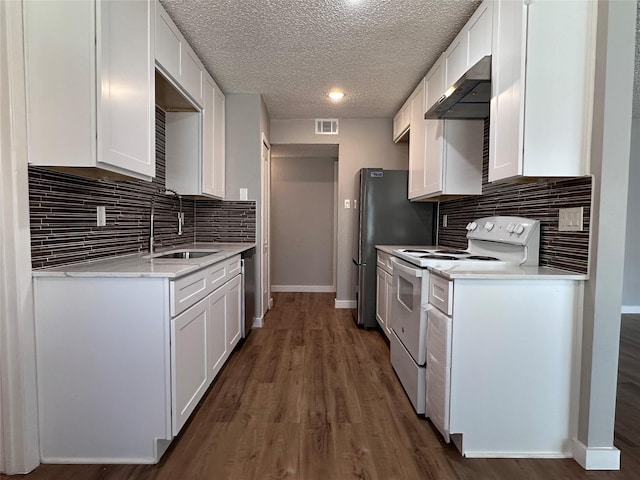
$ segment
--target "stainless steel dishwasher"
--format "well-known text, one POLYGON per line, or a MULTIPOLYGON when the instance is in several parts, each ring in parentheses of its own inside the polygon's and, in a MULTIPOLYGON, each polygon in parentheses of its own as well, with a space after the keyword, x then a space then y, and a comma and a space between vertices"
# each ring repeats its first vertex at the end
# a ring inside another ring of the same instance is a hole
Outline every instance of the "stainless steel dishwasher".
POLYGON ((255 248, 251 248, 241 254, 242 281, 243 299, 242 324, 242 339, 247 337, 253 325, 255 317, 256 284, 255 263, 255 248))

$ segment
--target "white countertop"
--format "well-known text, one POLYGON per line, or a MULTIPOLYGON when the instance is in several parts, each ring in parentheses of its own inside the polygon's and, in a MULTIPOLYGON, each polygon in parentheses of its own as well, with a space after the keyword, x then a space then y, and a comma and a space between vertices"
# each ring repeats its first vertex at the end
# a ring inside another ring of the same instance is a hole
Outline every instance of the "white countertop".
POLYGON ((428 267, 429 271, 450 280, 461 279, 486 279, 499 280, 503 279, 514 280, 587 280, 589 275, 566 271, 549 267, 539 266, 513 266, 497 267, 481 269, 473 269, 468 266, 459 265, 448 267, 428 267))
POLYGON ((33 277, 140 277, 161 278, 166 277, 173 278, 185 275, 221 261, 255 247, 255 243, 191 243, 158 249, 155 253, 186 249, 216 249, 220 252, 205 257, 192 259, 164 259, 144 258, 149 256, 148 252, 115 257, 69 265, 49 268, 37 269, 32 271, 33 277))

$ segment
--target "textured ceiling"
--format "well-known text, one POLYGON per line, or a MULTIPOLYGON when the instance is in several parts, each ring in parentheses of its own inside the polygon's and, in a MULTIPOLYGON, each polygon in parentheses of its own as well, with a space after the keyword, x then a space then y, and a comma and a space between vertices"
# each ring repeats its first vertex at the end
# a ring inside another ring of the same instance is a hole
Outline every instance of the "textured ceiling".
MULTIPOLYGON (((306 118, 392 117, 403 102, 474 11, 481 0, 160 0, 166 9, 225 93, 262 93, 272 119, 306 118), (333 88, 343 89, 348 94, 340 104, 332 103, 325 94, 333 88)), ((637 29, 633 116, 640 116, 640 17, 637 29)))
POLYGON ((391 117, 472 14, 481 0, 362 0, 358 2, 340 0, 160 0, 167 11, 225 93, 262 93, 272 119, 306 118, 391 117), (339 104, 332 103, 325 95, 334 87, 346 91, 346 98, 339 104))

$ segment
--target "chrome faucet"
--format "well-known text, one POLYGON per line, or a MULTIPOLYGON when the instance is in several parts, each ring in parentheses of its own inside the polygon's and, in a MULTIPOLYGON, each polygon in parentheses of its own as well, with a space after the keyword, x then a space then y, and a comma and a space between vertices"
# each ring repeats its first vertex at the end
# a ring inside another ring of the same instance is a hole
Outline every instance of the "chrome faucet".
POLYGON ((183 234, 184 219, 184 215, 182 207, 182 200, 181 195, 174 190, 166 188, 159 188, 154 194, 151 201, 150 218, 149 252, 153 254, 155 249, 154 236, 155 205, 156 195, 166 193, 170 193, 177 197, 179 201, 178 226, 178 236, 183 234))

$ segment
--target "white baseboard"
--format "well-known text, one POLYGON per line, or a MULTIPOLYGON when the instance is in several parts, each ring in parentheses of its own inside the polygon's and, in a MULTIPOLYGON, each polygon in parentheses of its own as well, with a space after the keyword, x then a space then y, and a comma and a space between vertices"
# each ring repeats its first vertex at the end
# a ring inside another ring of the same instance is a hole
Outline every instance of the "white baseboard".
POLYGON ((315 285, 271 285, 271 292, 302 292, 325 293, 332 293, 336 291, 335 286, 315 285))
POLYGON ((621 313, 624 314, 640 314, 640 305, 622 305, 621 309, 621 313))
POLYGON ((357 307, 357 303, 356 300, 341 300, 335 299, 335 303, 334 307, 337 309, 353 309, 357 307))
POLYGON ((614 447, 610 447, 588 448, 581 442, 574 438, 573 443, 573 456, 576 462, 580 464, 585 470, 620 470, 620 451, 614 447))

